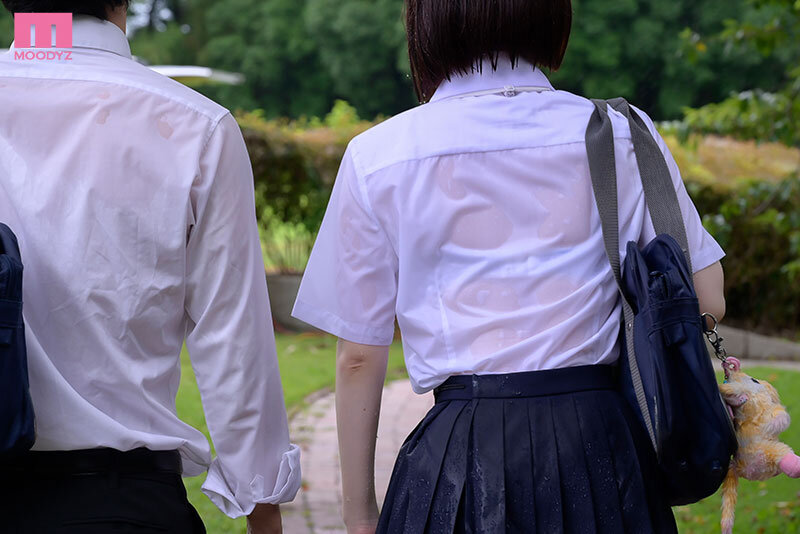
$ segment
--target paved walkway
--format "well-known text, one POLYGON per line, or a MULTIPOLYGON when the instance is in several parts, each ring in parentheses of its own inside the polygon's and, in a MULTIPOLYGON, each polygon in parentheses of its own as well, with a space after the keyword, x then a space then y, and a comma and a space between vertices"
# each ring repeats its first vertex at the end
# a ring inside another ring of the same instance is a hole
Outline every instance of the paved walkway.
MULTIPOLYGON (((302 488, 293 502, 281 506, 285 533, 290 534, 323 534, 346 533, 341 518, 341 493, 334 399, 332 392, 319 397, 305 410, 294 417, 291 423, 292 440, 302 448, 301 465, 304 477, 302 488)), ((414 394, 407 379, 390 383, 384 390, 376 448, 376 492, 380 503, 386 491, 396 455, 405 438, 433 405, 432 393, 423 396, 414 394)))
MULTIPOLYGON (((800 371, 800 361, 779 361, 761 360, 745 359, 741 360, 742 368, 746 373, 748 367, 771 367, 796 371, 800 371)), ((715 367, 719 365, 715 359, 715 367)))
MULTIPOLYGON (((308 408, 294 417, 291 424, 292 439, 302 447, 301 463, 304 476, 303 486, 294 502, 282 506, 284 530, 287 534, 332 534, 346 533, 341 520, 341 496, 334 398, 333 393, 325 393, 314 400, 308 408)), ((389 384, 384 391, 376 451, 376 491, 380 502, 386 490, 396 455, 403 441, 434 403, 431 394, 422 396, 414 394, 408 381, 400 380, 389 384)), ((742 360, 743 369, 755 366, 769 366, 800 371, 800 362, 742 360)))

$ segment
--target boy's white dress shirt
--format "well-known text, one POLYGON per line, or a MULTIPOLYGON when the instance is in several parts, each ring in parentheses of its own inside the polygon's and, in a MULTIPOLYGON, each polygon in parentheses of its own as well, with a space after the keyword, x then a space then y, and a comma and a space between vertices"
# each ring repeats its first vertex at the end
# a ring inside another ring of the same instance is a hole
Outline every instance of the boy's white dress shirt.
POLYGON ((15 60, 14 48, 0 57, 0 218, 18 234, 25 268, 24 308, 32 396, 37 418, 37 451, 96 448, 180 450, 186 476, 210 472, 202 489, 229 516, 248 514, 258 502, 277 503, 292 500, 300 484, 299 450, 289 439, 254 207, 252 171, 241 133, 233 118, 223 107, 132 60, 126 36, 116 25, 81 15, 74 19, 72 60, 15 60), (208 440, 176 415, 175 398, 180 379, 180 353, 185 337, 217 456, 212 462, 208 440))

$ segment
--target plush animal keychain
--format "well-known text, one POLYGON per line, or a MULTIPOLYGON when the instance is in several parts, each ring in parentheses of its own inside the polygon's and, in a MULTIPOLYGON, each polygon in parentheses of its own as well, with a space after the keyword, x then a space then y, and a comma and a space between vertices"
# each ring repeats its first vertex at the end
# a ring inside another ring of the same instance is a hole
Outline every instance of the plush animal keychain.
POLYGON ((776 389, 766 381, 753 378, 741 371, 741 364, 736 358, 728 357, 723 362, 725 381, 720 386, 720 391, 732 414, 739 447, 722 486, 722 511, 721 526, 722 534, 732 534, 739 477, 756 481, 766 480, 783 473, 793 478, 800 478, 800 459, 789 446, 778 440, 778 435, 790 426, 790 416, 781 403, 776 389))

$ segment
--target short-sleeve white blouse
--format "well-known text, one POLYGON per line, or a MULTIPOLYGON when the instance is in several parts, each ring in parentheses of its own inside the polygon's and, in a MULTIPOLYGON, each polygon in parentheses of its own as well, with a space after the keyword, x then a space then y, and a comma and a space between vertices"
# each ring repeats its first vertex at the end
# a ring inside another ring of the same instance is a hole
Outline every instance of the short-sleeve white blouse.
MULTIPOLYGON (((615 362, 617 358, 621 303, 604 249, 600 221, 594 201, 584 139, 593 104, 585 98, 554 89, 542 71, 521 61, 514 68, 505 60, 494 72, 488 64, 470 75, 454 77, 440 85, 430 102, 388 119, 353 139, 347 149, 295 304, 293 316, 346 340, 369 345, 390 345, 396 317, 399 324, 408 372, 416 392, 429 391, 454 374, 496 374, 615 362)), ((646 206, 626 119, 612 111, 618 179, 621 258, 629 240, 644 245, 655 236, 646 206)), ((673 158, 649 118, 645 118, 667 159, 682 208, 695 272, 723 258, 723 250, 704 229, 673 158)))

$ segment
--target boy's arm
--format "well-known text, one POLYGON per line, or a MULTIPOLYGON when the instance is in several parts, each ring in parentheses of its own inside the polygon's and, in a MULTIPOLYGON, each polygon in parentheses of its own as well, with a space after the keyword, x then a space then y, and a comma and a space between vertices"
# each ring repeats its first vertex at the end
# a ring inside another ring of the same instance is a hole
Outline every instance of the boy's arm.
POLYGON ((198 383, 208 426, 218 456, 211 464, 203 490, 222 511, 231 517, 252 514, 257 503, 276 504, 292 500, 300 485, 299 449, 290 443, 255 211, 252 170, 241 133, 235 120, 228 114, 221 119, 207 142, 192 191, 190 219, 192 223, 187 242, 185 304, 188 321, 186 342, 198 383))

